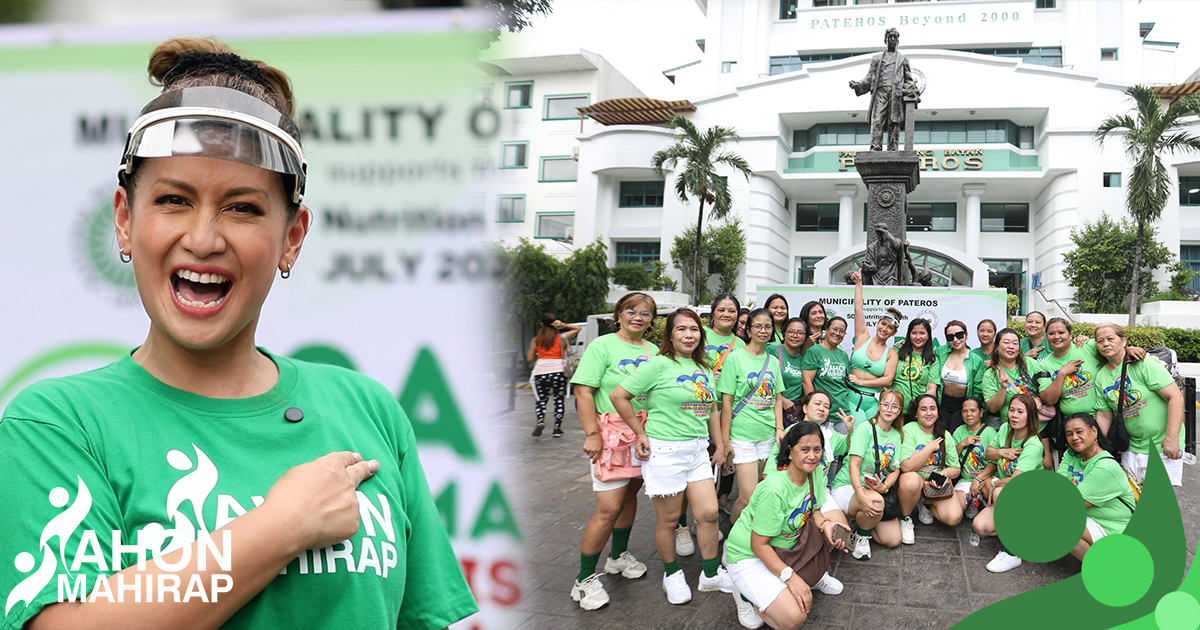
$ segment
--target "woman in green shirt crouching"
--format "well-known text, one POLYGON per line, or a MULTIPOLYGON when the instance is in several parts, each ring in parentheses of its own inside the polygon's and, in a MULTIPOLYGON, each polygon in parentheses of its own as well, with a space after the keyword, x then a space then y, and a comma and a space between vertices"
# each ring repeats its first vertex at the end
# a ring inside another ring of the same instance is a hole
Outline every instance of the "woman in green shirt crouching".
POLYGON ((961 522, 963 515, 963 505, 953 497, 932 501, 926 506, 924 496, 924 489, 932 473, 937 473, 949 480, 959 476, 960 466, 958 451, 951 446, 953 438, 946 429, 944 420, 939 411, 936 397, 930 394, 922 394, 913 401, 909 414, 915 418, 915 427, 910 424, 903 440, 900 457, 899 500, 900 498, 902 542, 909 545, 914 543, 914 528, 909 515, 915 506, 919 508, 919 518, 923 524, 930 525, 935 519, 952 527, 961 522))
POLYGON ((718 545, 717 501, 712 465, 724 460, 726 449, 715 410, 714 379, 704 342, 704 332, 700 317, 691 309, 681 308, 670 314, 666 320, 664 340, 658 354, 613 389, 609 397, 622 419, 636 435, 635 455, 643 461, 642 474, 646 494, 653 500, 657 516, 655 534, 656 549, 664 563, 663 589, 671 604, 683 604, 691 600, 691 591, 676 558, 676 529, 686 495, 696 521, 697 534, 704 570, 698 584, 699 591, 731 591, 728 579, 719 566, 718 545), (638 420, 631 401, 639 396, 647 397, 648 411, 644 428, 638 420), (707 447, 710 437, 715 445, 715 453, 710 458, 707 447))
MULTIPOLYGON (((1012 398, 1008 413, 1008 421, 985 451, 989 464, 976 478, 980 483, 981 492, 989 499, 989 504, 976 515, 973 521, 973 531, 980 536, 996 536, 994 517, 994 506, 1002 488, 1016 475, 1040 468, 1042 461, 1042 446, 1037 429, 1037 409, 1033 397, 1027 394, 1020 394, 1012 398)), ((1023 562, 1019 557, 1008 553, 1002 543, 1000 552, 986 567, 990 572, 999 573, 1015 569, 1023 562)))
POLYGON ((778 630, 799 628, 806 620, 813 604, 812 589, 833 596, 841 593, 844 585, 827 573, 830 548, 846 551, 844 542, 833 540, 837 524, 820 513, 826 497, 823 481, 815 471, 821 466, 825 444, 819 425, 809 422, 800 422, 790 428, 781 441, 781 447, 776 463, 786 469, 773 472, 757 487, 743 517, 732 528, 726 546, 725 559, 733 584, 733 592, 741 624, 747 628, 757 628, 765 621, 778 630))
MULTIPOLYGON (((1091 545, 1104 536, 1123 533, 1134 511, 1134 494, 1125 471, 1109 451, 1109 443, 1090 413, 1076 413, 1069 417, 1065 426, 1066 439, 1070 449, 1063 456, 1057 471, 1077 486, 1086 506, 1086 526, 1080 541, 1070 553, 1081 561, 1091 545)), ((1113 433, 1114 427, 1110 425, 1109 432, 1113 433)))

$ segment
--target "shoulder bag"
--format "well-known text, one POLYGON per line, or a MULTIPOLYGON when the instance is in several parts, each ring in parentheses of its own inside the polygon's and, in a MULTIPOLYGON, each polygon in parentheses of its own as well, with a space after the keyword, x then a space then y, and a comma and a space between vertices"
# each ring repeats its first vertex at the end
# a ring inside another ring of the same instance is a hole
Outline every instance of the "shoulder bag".
POLYGON ((579 354, 571 345, 564 335, 559 336, 561 347, 561 351, 563 359, 563 373, 565 378, 569 381, 573 376, 579 364, 580 358, 579 354))
POLYGON ((731 411, 731 420, 737 416, 760 386, 768 369, 770 357, 769 353, 763 352, 766 356, 762 367, 754 384, 747 393, 731 411))
MULTIPOLYGON (((884 501, 884 508, 881 520, 884 521, 897 519, 901 514, 901 510, 899 502, 897 486, 893 485, 882 497, 884 501)), ((879 451, 877 428, 875 424, 871 423, 872 428, 874 448, 873 449, 876 474, 875 472, 876 479, 882 482, 887 477, 879 478, 882 472, 879 451)))

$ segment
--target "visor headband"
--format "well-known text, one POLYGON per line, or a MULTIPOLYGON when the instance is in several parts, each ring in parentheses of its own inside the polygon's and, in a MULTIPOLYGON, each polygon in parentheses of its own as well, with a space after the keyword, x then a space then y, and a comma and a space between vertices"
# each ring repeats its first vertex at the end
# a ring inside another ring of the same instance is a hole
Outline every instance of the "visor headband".
MULTIPOLYGON (((290 135, 277 126, 256 117, 230 110, 205 107, 177 107, 150 112, 137 118, 129 130, 129 138, 133 137, 150 126, 169 120, 193 118, 207 118, 221 120, 227 120, 244 124, 266 132, 290 150, 300 164, 306 164, 300 144, 290 135)), ((126 173, 132 172, 131 147, 127 146, 123 167, 126 173)))

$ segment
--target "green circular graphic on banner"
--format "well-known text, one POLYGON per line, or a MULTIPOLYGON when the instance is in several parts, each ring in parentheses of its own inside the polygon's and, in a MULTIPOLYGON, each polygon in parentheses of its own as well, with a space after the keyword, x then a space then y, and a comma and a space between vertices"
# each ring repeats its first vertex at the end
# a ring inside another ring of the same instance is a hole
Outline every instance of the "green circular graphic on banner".
POLYGON ((1085 588, 1094 599, 1109 606, 1122 607, 1135 603, 1147 593, 1153 581, 1154 573, 1154 563, 1149 551, 1142 542, 1130 536, 1121 534, 1106 536, 1093 544, 1086 554, 1082 563, 1082 577, 1085 588))
POLYGON ((116 244, 114 221, 114 208, 110 194, 107 200, 99 204, 86 218, 82 236, 87 258, 92 268, 102 280, 119 289, 131 289, 136 286, 132 266, 121 262, 118 255, 119 249, 116 244))
POLYGON ((1076 488, 1069 480, 1053 471, 1033 470, 1014 477, 1004 487, 995 508, 995 523, 999 537, 1010 552, 1025 560, 1035 562, 1049 562, 1060 558, 1069 553, 1079 541, 1085 528, 1086 516, 1084 501, 1076 488))
POLYGON ((1156 624, 1163 630, 1195 630, 1200 627, 1200 604, 1193 595, 1178 590, 1162 597, 1157 605, 1154 616, 1156 624))

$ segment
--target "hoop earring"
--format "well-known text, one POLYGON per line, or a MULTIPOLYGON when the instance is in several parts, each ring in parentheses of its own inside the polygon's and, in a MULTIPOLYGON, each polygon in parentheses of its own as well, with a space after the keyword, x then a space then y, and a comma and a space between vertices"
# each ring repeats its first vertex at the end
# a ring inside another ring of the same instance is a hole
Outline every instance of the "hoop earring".
POLYGON ((286 279, 290 278, 290 274, 292 266, 290 263, 287 265, 287 269, 280 272, 280 276, 282 279, 286 279))
POLYGON ((121 262, 126 264, 130 263, 132 258, 130 253, 126 253, 123 249, 119 253, 119 258, 121 262))

